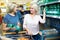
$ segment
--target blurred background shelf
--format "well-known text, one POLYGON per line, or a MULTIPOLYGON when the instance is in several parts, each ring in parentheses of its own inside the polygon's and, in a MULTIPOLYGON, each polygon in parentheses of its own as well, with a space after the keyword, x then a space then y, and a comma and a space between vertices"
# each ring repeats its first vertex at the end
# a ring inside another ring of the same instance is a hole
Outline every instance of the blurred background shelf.
POLYGON ((49 5, 56 4, 60 3, 60 1, 56 1, 54 2, 53 2, 42 4, 39 6, 44 6, 49 5))
POLYGON ((54 4, 60 3, 60 0, 38 0, 38 3, 37 4, 41 6, 44 6, 54 4))
MULTIPOLYGON (((60 16, 53 15, 55 16, 51 15, 46 15, 46 17, 56 18, 60 19, 60 16)), ((41 13, 40 16, 43 16, 41 13)))

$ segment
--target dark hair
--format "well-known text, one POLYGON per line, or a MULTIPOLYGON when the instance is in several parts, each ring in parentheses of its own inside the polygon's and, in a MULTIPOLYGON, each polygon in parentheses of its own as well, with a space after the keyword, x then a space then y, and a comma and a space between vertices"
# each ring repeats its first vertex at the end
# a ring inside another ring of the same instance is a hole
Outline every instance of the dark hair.
POLYGON ((23 5, 19 5, 18 8, 21 8, 19 7, 23 8, 23 5))

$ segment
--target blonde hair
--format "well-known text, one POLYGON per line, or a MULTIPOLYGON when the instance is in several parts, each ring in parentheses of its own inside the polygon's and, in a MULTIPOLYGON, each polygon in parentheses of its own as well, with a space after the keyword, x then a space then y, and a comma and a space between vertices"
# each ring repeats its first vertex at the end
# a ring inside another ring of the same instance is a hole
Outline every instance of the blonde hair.
POLYGON ((13 5, 12 3, 7 5, 8 7, 8 13, 14 12, 14 8, 18 5, 14 4, 13 5))
POLYGON ((39 6, 36 4, 32 4, 31 7, 33 7, 35 10, 38 15, 39 13, 39 6))

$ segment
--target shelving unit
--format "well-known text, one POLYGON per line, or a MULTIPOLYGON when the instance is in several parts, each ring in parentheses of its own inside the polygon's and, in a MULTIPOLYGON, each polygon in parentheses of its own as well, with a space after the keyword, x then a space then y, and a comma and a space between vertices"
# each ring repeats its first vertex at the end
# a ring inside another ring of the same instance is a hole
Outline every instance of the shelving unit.
MULTIPOLYGON (((42 11, 45 7, 46 11, 46 17, 49 17, 56 18, 60 19, 60 7, 58 8, 57 6, 60 6, 59 4, 60 4, 60 0, 58 1, 56 1, 43 4, 39 4, 39 5, 42 9, 42 11), (53 6, 55 6, 56 4, 56 7, 54 9, 53 6), (51 6, 53 7, 49 9, 50 6, 51 6), (59 5, 57 5, 57 4, 58 4, 59 5), (52 11, 51 12, 51 10, 52 10, 52 11), (55 13, 55 14, 54 15, 54 13, 55 13)), ((39 3, 39 2, 38 1, 38 3, 39 3)), ((41 13, 42 15, 42 12, 41 13)))
MULTIPOLYGON (((50 15, 46 15, 46 17, 56 18, 60 19, 60 16, 56 16, 52 15, 54 16, 50 15)), ((43 16, 41 13, 40 16, 43 16)))
MULTIPOLYGON (((52 39, 53 38, 54 39, 55 37, 57 38, 58 37, 60 38, 60 34, 59 33, 60 33, 60 30, 59 29, 60 29, 60 0, 57 0, 58 1, 46 2, 46 0, 43 0, 43 1, 40 0, 40 1, 39 0, 37 4, 40 6, 40 16, 43 16, 43 10, 44 10, 44 7, 46 11, 46 23, 43 25, 46 26, 48 28, 50 26, 51 28, 55 28, 57 32, 58 31, 58 33, 55 35, 53 33, 54 37, 52 35, 45 35, 46 36, 42 35, 42 39, 41 40, 47 40, 47 39, 52 39), (48 26, 48 25, 50 25, 48 26), (40 1, 41 1, 41 2, 40 1), (45 1, 45 2, 44 2, 45 1), (39 2, 40 2, 40 3, 39 2)), ((58 40, 58 39, 55 39, 58 40)), ((44 30, 43 30, 44 31, 44 30)), ((43 33, 43 32, 42 33, 43 33)), ((60 40, 60 39, 59 40, 60 40)))
POLYGON ((60 3, 60 1, 56 1, 54 2, 53 2, 42 4, 38 6, 44 6, 53 4, 57 4, 60 3))

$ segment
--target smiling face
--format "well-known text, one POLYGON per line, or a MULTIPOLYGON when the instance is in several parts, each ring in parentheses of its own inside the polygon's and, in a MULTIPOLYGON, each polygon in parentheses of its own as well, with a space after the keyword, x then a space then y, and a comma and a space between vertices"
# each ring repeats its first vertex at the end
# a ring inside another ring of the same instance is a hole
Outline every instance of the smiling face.
POLYGON ((33 14, 37 14, 39 10, 39 8, 37 4, 32 4, 34 5, 30 5, 30 13, 33 14))
POLYGON ((17 10, 17 6, 14 7, 14 12, 18 11, 17 10))
POLYGON ((31 5, 30 10, 31 15, 32 14, 35 14, 36 12, 36 11, 31 5))

